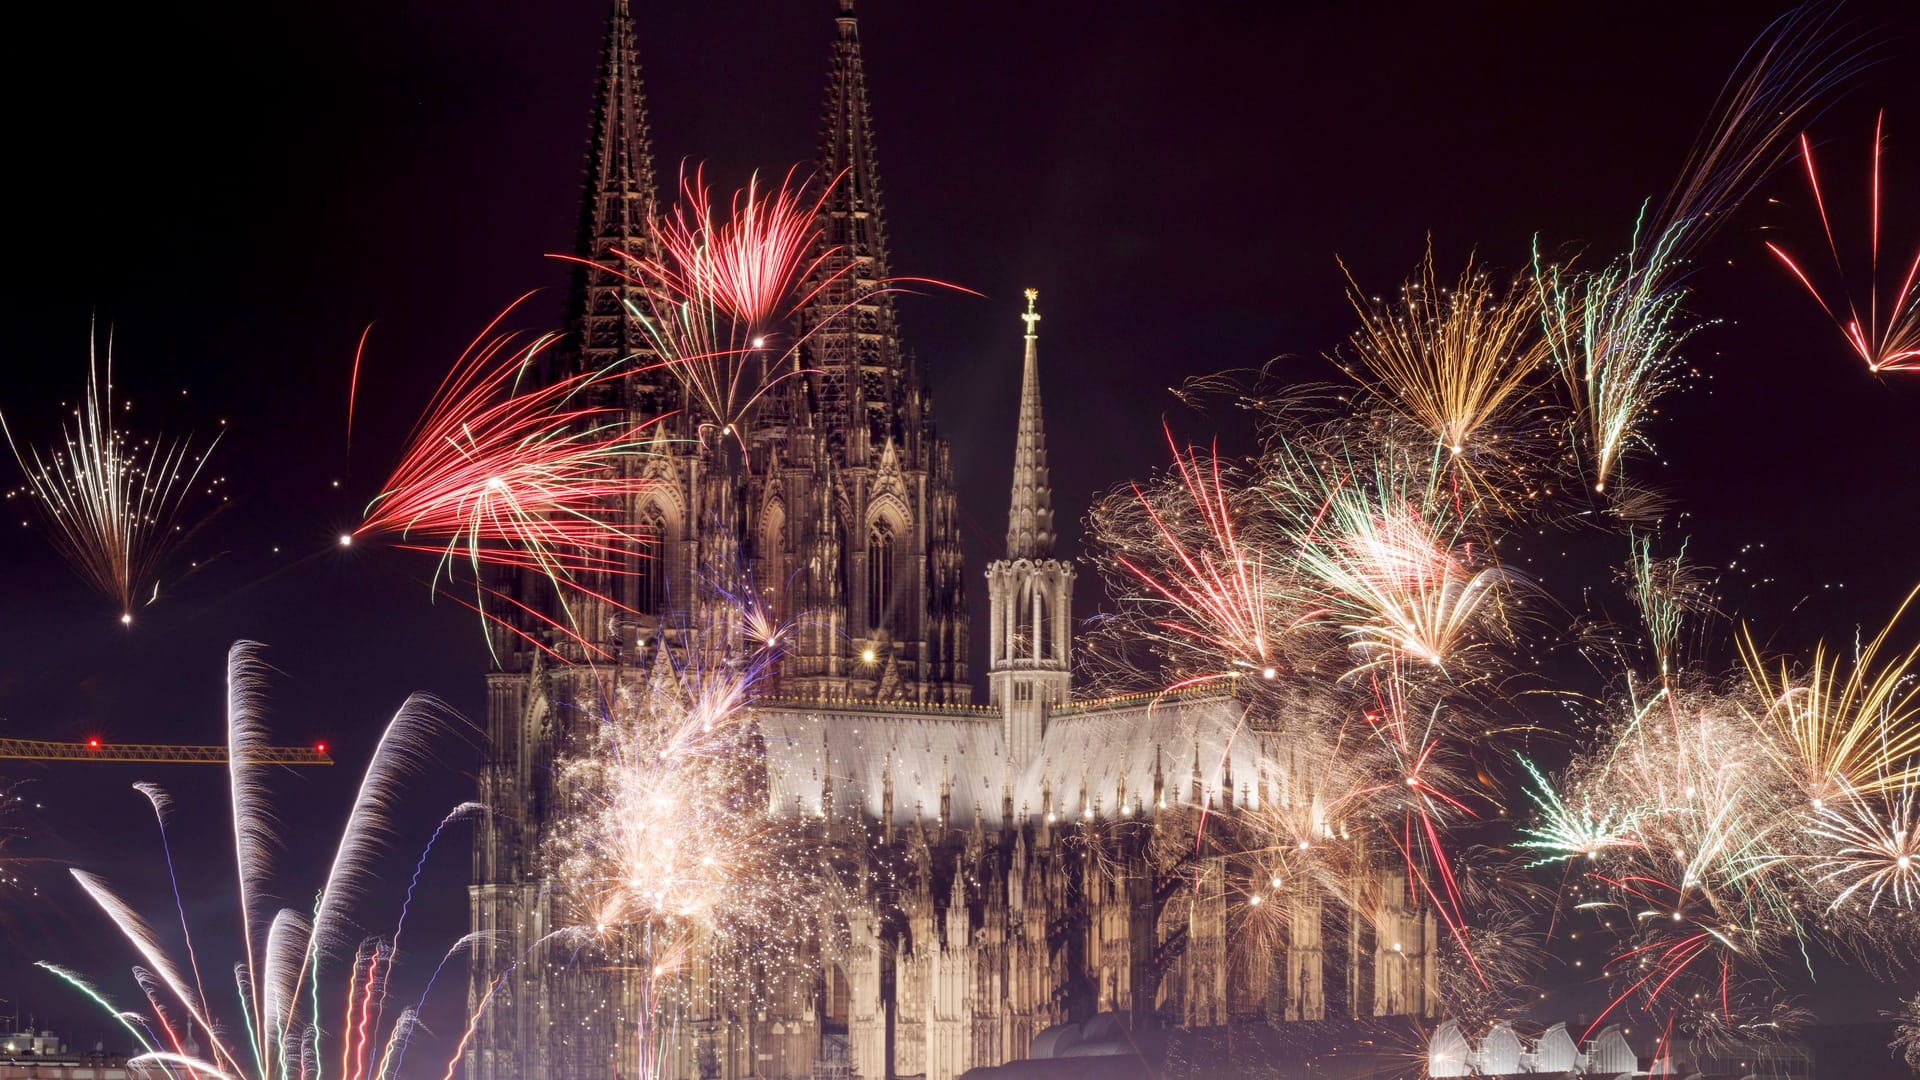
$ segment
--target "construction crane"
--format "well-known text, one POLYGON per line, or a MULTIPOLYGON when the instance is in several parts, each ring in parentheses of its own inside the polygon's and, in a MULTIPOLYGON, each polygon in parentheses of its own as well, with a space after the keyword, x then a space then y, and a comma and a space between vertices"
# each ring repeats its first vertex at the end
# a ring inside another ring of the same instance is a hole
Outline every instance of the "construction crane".
MULTIPOLYGON (((223 764, 229 762, 229 748, 224 745, 127 744, 108 743, 96 737, 80 742, 41 741, 0 737, 0 760, 177 763, 223 764)), ((294 766, 322 766, 334 764, 323 741, 312 747, 267 747, 259 749, 255 759, 258 763, 294 766)))

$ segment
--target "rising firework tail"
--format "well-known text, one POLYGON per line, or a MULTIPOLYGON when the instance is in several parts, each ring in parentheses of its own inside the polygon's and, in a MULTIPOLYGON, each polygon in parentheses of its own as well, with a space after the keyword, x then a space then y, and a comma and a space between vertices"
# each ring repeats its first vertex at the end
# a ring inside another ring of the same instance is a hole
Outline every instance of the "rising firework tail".
MULTIPOLYGON (((385 728, 372 756, 311 913, 282 910, 269 915, 263 902, 270 886, 269 853, 278 841, 259 750, 265 745, 260 682, 264 669, 257 646, 241 642, 230 651, 228 679, 229 774, 234 826, 236 896, 243 940, 234 974, 241 1025, 222 1023, 200 977, 194 938, 173 865, 167 827, 171 808, 165 793, 150 785, 140 785, 158 820, 188 964, 176 963, 133 903, 97 875, 76 868, 72 876, 142 960, 134 972, 153 1012, 143 1021, 118 1011, 76 975, 42 964, 85 993, 134 1033, 144 1052, 129 1062, 172 1077, 215 1076, 241 1080, 323 1080, 338 1066, 341 1080, 385 1080, 396 1075, 408 1039, 417 1023, 419 1003, 402 1010, 389 1027, 383 1017, 406 907, 390 937, 360 940, 351 908, 372 884, 376 850, 390 829, 393 804, 408 774, 426 760, 441 708, 424 697, 410 700, 385 728), (349 957, 342 994, 322 987, 338 976, 339 957, 349 957)), ((441 827, 472 815, 469 807, 461 807, 441 827)), ((447 955, 455 955, 471 942, 463 938, 447 955)))
MULTIPOLYGON (((1176 805, 1153 862, 1156 905, 1221 884, 1234 924, 1281 941, 1298 911, 1327 907, 1380 935, 1408 929, 1396 889, 1443 922, 1445 1000, 1463 1011, 1532 981, 1543 960, 1517 856, 1466 841, 1505 812, 1483 765, 1514 752, 1499 689, 1524 641, 1527 583, 1495 554, 1522 527, 1551 525, 1561 510, 1531 418, 1560 417, 1583 485, 1617 494, 1659 400, 1678 383, 1689 257, 1769 169, 1781 125, 1800 123, 1847 61, 1829 62, 1814 21, 1779 23, 1738 72, 1672 195, 1646 212, 1626 253, 1589 270, 1535 255, 1530 273, 1505 286, 1472 269, 1442 289, 1430 257, 1394 306, 1356 298, 1355 391, 1319 411, 1251 399, 1265 421, 1260 451, 1240 461, 1170 441, 1172 468, 1116 493, 1093 511, 1103 568, 1122 603, 1096 633, 1151 649, 1169 689, 1215 684, 1246 708, 1241 734, 1285 732, 1289 791, 1235 816, 1176 805)), ((824 917, 842 898, 805 813, 778 814, 760 798, 766 762, 751 708, 790 633, 743 568, 704 569, 703 612, 722 615, 724 648, 658 649, 634 663, 596 644, 589 609, 619 607, 606 583, 645 555, 643 456, 655 438, 616 404, 618 380, 656 370, 675 380, 703 450, 747 453, 753 410, 786 380, 805 376, 801 346, 896 283, 862 281, 819 240, 819 209, 790 175, 771 192, 752 182, 721 215, 698 171, 648 244, 615 267, 651 351, 596 372, 542 373, 551 341, 482 333, 444 381, 355 534, 437 555, 436 590, 458 574, 482 614, 576 668, 582 708, 562 718, 560 829, 541 856, 558 925, 539 947, 618 972, 618 1064, 624 1076, 657 1077, 676 1050, 670 1015, 702 987, 750 1003, 835 949, 824 917), (546 583, 561 602, 551 611, 487 579, 496 570, 546 583), (824 303, 834 316, 781 333, 824 303)), ((1629 677, 1591 743, 1556 780, 1520 756, 1537 820, 1518 844, 1568 868, 1575 908, 1618 917, 1614 1005, 1745 1031, 1747 991, 1819 936, 1880 940, 1876 913, 1911 909, 1916 741, 1909 654, 1879 663, 1884 632, 1847 671, 1817 651, 1809 673, 1764 665, 1748 639, 1749 680, 1711 679, 1681 646, 1701 606, 1684 563, 1633 537, 1629 585, 1645 622, 1658 677, 1629 677)), ((419 763, 430 707, 410 702, 382 737, 311 910, 269 910, 270 797, 262 782, 258 656, 242 646, 229 658, 230 791, 244 959, 237 972, 241 1030, 219 1025, 191 946, 178 964, 130 903, 85 871, 75 878, 139 953, 149 1027, 118 1015, 162 1072, 266 1080, 385 1080, 399 1073, 422 1006, 386 1007, 418 864, 392 935, 362 940, 351 919, 405 772, 419 763)), ((1137 822, 1091 822, 1072 834, 1090 861, 1139 833, 1137 822)), ((447 1076, 506 977, 479 994, 447 1076)), ((165 795, 146 789, 171 866, 165 795)))

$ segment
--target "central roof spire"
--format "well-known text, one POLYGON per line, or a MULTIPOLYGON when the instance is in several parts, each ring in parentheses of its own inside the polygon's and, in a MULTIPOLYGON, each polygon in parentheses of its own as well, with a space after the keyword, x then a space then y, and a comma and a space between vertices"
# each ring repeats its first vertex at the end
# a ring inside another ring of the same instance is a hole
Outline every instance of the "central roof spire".
POLYGON ((1054 546, 1050 483, 1045 449, 1037 354, 1037 289, 1026 289, 1027 309, 1021 317, 1026 326, 1024 359, 1007 541, 1007 559, 1051 559, 1054 546))

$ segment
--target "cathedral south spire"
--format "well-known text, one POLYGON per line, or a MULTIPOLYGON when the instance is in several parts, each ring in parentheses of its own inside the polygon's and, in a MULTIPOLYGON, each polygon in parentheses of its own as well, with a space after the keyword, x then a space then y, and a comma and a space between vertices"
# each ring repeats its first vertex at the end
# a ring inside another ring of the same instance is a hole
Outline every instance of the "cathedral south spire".
POLYGON ((1050 485, 1046 455, 1037 359, 1037 289, 1026 289, 1027 310, 1021 317, 1025 324, 1025 349, 1007 540, 1007 559, 1051 559, 1054 548, 1050 485))

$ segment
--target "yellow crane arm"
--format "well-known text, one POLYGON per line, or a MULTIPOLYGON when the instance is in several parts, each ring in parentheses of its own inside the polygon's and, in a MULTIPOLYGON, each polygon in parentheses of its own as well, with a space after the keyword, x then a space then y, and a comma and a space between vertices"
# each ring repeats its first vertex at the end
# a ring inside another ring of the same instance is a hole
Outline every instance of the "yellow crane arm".
MULTIPOLYGON (((0 737, 0 759, 47 761, 67 761, 225 764, 229 759, 228 747, 224 745, 124 744, 92 739, 80 742, 65 742, 17 739, 0 737)), ((312 747, 265 747, 258 752, 258 763, 297 766, 333 765, 333 761, 323 743, 312 747)))

